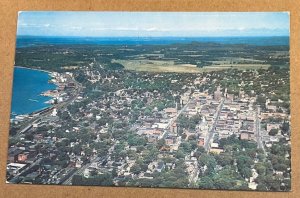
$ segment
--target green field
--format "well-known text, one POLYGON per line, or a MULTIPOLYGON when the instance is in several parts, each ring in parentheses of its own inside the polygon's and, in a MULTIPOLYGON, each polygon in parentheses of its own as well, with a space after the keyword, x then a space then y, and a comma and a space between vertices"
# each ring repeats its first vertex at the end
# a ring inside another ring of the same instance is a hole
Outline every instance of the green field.
POLYGON ((175 64, 174 61, 166 60, 167 61, 159 60, 123 60, 117 59, 119 60, 114 60, 111 62, 116 62, 121 64, 124 65, 125 69, 128 70, 140 71, 155 72, 166 72, 187 73, 197 73, 215 71, 233 68, 244 70, 245 69, 257 69, 261 68, 266 69, 271 65, 263 64, 231 64, 213 65, 200 68, 195 65, 189 64, 175 64))

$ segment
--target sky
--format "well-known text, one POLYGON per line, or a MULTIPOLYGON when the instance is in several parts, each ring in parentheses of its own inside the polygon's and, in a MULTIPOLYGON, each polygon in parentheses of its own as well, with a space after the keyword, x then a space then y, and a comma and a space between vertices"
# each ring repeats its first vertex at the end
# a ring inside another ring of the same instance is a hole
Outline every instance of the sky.
POLYGON ((63 12, 27 11, 25 12, 19 12, 18 22, 17 35, 46 36, 73 36, 96 37, 153 37, 176 36, 188 37, 233 36, 289 36, 290 22, 289 12, 63 12))

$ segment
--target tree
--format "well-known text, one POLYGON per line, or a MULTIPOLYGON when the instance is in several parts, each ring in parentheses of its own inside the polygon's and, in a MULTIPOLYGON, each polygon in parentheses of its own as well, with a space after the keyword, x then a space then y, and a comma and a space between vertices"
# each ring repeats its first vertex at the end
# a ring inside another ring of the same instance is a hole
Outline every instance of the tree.
POLYGON ((181 159, 185 157, 185 155, 182 149, 178 149, 178 150, 175 155, 175 156, 177 159, 181 159))
POLYGON ((191 152, 192 150, 191 144, 190 144, 187 142, 183 142, 181 143, 179 148, 182 148, 185 154, 187 154, 191 152))
POLYGON ((204 189, 213 189, 215 188, 214 183, 214 181, 210 178, 212 177, 205 176, 201 178, 198 184, 199 186, 199 188, 204 189))
POLYGON ((216 183, 214 184, 217 189, 230 189, 234 186, 235 186, 228 178, 224 178, 218 177, 214 182, 216 183))
POLYGON ((144 113, 146 116, 150 116, 152 114, 152 110, 148 107, 147 107, 144 112, 144 113))
POLYGON ((74 175, 72 179, 72 185, 89 186, 111 186, 113 185, 113 181, 112 176, 110 173, 106 173, 98 175, 97 175, 87 178, 84 177, 80 175, 74 175))
POLYGON ((145 145, 147 141, 144 137, 140 137, 133 134, 129 134, 127 138, 127 141, 130 146, 143 146, 145 145))
POLYGON ((268 189, 265 183, 260 183, 258 184, 256 189, 259 191, 267 191, 268 189))
POLYGON ((246 167, 244 169, 243 167, 240 171, 241 176, 245 178, 250 178, 252 176, 252 172, 250 168, 246 167))
POLYGON ((115 70, 120 70, 124 68, 124 66, 122 64, 118 63, 109 63, 111 64, 106 65, 106 69, 115 70))
POLYGON ((198 142, 195 140, 193 140, 189 142, 190 145, 192 150, 196 149, 198 146, 198 142))
POLYGON ((282 130, 282 134, 284 134, 282 135, 287 134, 288 130, 289 132, 289 126, 290 128, 289 123, 290 122, 284 121, 281 128, 282 130))
POLYGON ((265 175, 266 173, 266 168, 263 163, 257 163, 256 165, 255 163, 255 168, 258 174, 261 175, 265 175))
POLYGON ((31 133, 26 133, 25 135, 25 139, 28 140, 32 141, 34 138, 33 134, 31 133))
POLYGON ((157 145, 158 149, 161 149, 164 145, 165 147, 165 139, 163 138, 157 141, 157 145))
POLYGON ((269 131, 269 135, 274 136, 278 134, 278 129, 272 129, 269 131))
POLYGON ((143 154, 143 156, 144 154, 143 159, 145 163, 150 163, 152 161, 157 159, 157 155, 159 154, 159 150, 155 147, 154 147, 149 150, 145 150, 145 152, 143 154))
POLYGON ((112 174, 113 179, 114 178, 118 176, 117 170, 118 169, 114 167, 111 174, 112 174))
POLYGON ((237 163, 237 167, 242 176, 245 178, 248 176, 249 176, 250 172, 249 174, 249 168, 251 172, 251 164, 252 166, 254 162, 253 161, 249 156, 241 155, 240 155, 236 157, 237 163))
POLYGON ((131 172, 135 174, 139 174, 141 172, 141 168, 136 162, 130 169, 131 172))
POLYGON ((233 163, 233 159, 232 155, 226 154, 219 154, 221 155, 217 155, 216 158, 218 164, 224 167, 225 166, 232 165, 233 163))
POLYGON ((266 101, 266 97, 260 95, 258 96, 257 97, 256 102, 261 105, 264 105, 266 101))
POLYGON ((199 165, 203 167, 205 166, 207 167, 204 173, 206 175, 210 175, 211 177, 214 173, 215 168, 217 164, 216 160, 215 160, 214 156, 213 156, 206 154, 202 154, 198 160, 199 165))
POLYGON ((60 116, 62 120, 66 121, 71 119, 71 118, 68 111, 63 111, 65 112, 62 112, 61 116, 60 116))
POLYGON ((74 175, 72 178, 72 185, 81 185, 83 182, 83 177, 80 175, 74 175))
POLYGON ((18 131, 20 128, 15 126, 12 126, 10 129, 10 136, 12 136, 16 135, 18 131))

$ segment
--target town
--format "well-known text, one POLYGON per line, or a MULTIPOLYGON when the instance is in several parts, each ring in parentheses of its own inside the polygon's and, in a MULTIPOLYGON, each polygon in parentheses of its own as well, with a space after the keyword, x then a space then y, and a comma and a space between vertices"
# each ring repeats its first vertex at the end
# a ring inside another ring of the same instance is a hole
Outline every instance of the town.
MULTIPOLYGON (((163 50, 151 55, 132 55, 132 50, 126 48, 121 54, 113 55, 104 54, 105 59, 88 57, 84 65, 64 66, 51 72, 52 82, 57 85, 57 89, 43 94, 54 98, 49 102, 53 105, 41 111, 26 115, 20 115, 11 121, 9 149, 7 167, 7 183, 119 186, 196 188, 205 189, 227 189, 290 191, 291 164, 290 159, 290 120, 289 67, 265 66, 268 64, 285 62, 288 55, 283 50, 268 58, 263 67, 245 68, 238 66, 200 72, 150 72, 126 69, 126 64, 130 65, 132 60, 125 62, 124 53, 138 61, 146 60, 155 66, 155 61, 169 61, 173 57, 158 56, 163 50), (112 61, 107 61, 108 55, 112 61)), ((230 56, 235 56, 241 45, 235 53, 235 46, 229 46, 230 56)), ((211 57, 198 68, 208 68, 207 63, 213 63, 211 57)), ((192 64, 189 60, 181 59, 178 64, 192 64)), ((171 47, 169 51, 175 51, 181 47, 186 50, 187 46, 171 47)), ((251 60, 247 59, 247 64, 256 64, 251 60)), ((72 53, 59 49, 65 54, 72 53)), ((150 49, 157 51, 156 46, 150 49)), ((231 58, 231 62, 239 59, 231 58)), ((198 44, 202 49, 204 44, 198 44)), ((50 65, 44 66, 50 70, 50 65)), ((259 65, 263 61, 256 61, 259 65)), ((177 51, 174 56, 181 53, 177 51)))

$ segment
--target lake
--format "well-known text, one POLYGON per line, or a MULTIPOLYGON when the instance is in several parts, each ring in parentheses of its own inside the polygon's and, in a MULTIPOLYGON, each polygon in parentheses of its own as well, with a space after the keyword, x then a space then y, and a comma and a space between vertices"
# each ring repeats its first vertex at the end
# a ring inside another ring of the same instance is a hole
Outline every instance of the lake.
POLYGON ((210 42, 224 44, 243 44, 261 46, 270 46, 289 45, 289 36, 267 37, 55 37, 33 36, 17 36, 17 47, 26 47, 35 46, 52 45, 75 44, 94 45, 144 45, 158 45, 180 43, 203 42, 210 42))
POLYGON ((52 90, 56 88, 56 85, 48 82, 50 78, 49 74, 43 71, 35 70, 25 68, 15 67, 14 69, 13 88, 12 105, 11 109, 12 117, 16 115, 27 114, 31 113, 35 111, 40 110, 51 105, 44 103, 52 98, 49 97, 41 96, 40 94, 48 90, 52 90))

